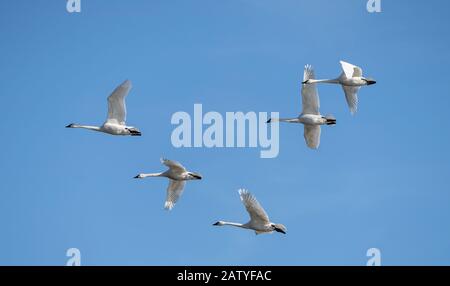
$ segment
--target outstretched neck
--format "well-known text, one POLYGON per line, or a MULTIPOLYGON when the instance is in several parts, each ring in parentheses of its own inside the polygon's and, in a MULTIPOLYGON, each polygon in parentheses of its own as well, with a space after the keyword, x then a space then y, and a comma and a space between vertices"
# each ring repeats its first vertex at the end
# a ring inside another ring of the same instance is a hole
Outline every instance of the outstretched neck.
POLYGON ((299 118, 272 118, 268 120, 267 123, 277 122, 281 122, 296 123, 300 123, 299 118))
POLYGON ((82 125, 76 124, 71 124, 65 127, 70 128, 79 128, 92 130, 97 131, 101 131, 101 128, 97 126, 82 125))
POLYGON ((222 222, 222 225, 226 225, 238 227, 245 228, 247 228, 245 224, 230 222, 222 222))
POLYGON ((322 79, 318 80, 314 79, 311 79, 307 82, 310 83, 327 83, 338 84, 340 83, 339 79, 322 79))
POLYGON ((163 175, 163 173, 150 173, 146 174, 139 174, 138 176, 139 178, 154 177, 162 177, 163 175))

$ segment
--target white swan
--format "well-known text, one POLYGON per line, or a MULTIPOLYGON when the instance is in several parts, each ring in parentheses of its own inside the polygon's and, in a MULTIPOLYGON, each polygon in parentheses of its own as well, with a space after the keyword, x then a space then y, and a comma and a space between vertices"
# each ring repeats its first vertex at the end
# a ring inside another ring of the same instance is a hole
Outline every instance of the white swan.
POLYGON ((161 163, 169 167, 169 170, 159 173, 139 174, 133 178, 159 177, 165 177, 169 179, 169 185, 167 189, 167 194, 164 209, 171 210, 182 194, 185 186, 185 181, 190 180, 201 180, 202 176, 197 173, 188 171, 178 162, 165 159, 161 159, 161 163))
POLYGON ((137 128, 130 126, 125 126, 126 116, 126 111, 125 98, 128 94, 132 87, 130 80, 125 80, 121 85, 116 88, 108 98, 108 114, 106 122, 100 127, 96 126, 73 124, 73 123, 66 126, 66 128, 82 128, 106 133, 114 135, 122 135, 141 136, 141 132, 137 128))
MULTIPOLYGON (((301 92, 302 96, 302 113, 296 118, 285 119, 271 118, 266 122, 269 123, 276 121, 292 123, 300 123, 304 124, 304 136, 306 143, 309 148, 316 149, 320 146, 320 141, 321 129, 320 125, 332 125, 336 124, 336 120, 332 115, 324 116, 320 115, 319 110, 320 104, 316 84, 313 83, 309 84, 302 84, 302 88, 301 92)), ((304 82, 307 82, 315 78, 313 69, 310 65, 306 65, 304 71, 304 82)))
POLYGON ((250 221, 244 224, 231 222, 219 221, 213 224, 215 226, 222 226, 227 225, 249 229, 254 230, 256 234, 267 233, 271 233, 274 231, 280 232, 286 234, 287 228, 283 225, 270 222, 268 215, 256 199, 251 193, 246 190, 240 189, 239 192, 241 200, 250 216, 250 221))
POLYGON ((370 78, 366 78, 362 76, 363 72, 361 68, 352 64, 340 60, 340 62, 343 72, 338 78, 334 79, 317 80, 313 79, 304 80, 303 84, 322 83, 327 83, 338 84, 342 85, 346 98, 347 103, 350 109, 352 115, 357 112, 358 103, 358 99, 357 94, 361 86, 371 85, 376 83, 376 81, 370 78))

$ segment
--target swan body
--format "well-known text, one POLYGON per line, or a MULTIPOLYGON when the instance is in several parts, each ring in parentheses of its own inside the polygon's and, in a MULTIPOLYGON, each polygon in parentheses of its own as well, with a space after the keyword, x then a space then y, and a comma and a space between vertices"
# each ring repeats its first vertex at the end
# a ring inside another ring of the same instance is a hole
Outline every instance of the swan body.
POLYGON ((267 121, 268 124, 275 121, 291 123, 302 123, 304 126, 304 136, 307 146, 312 149, 316 149, 320 146, 321 125, 332 125, 336 124, 336 119, 332 116, 322 116, 319 111, 320 104, 316 84, 309 82, 315 79, 314 70, 310 65, 306 65, 304 71, 304 80, 302 86, 302 113, 296 118, 289 118, 285 119, 281 118, 272 118, 267 121))
POLYGON ((303 81, 303 84, 329 83, 332 84, 340 84, 345 92, 346 100, 352 114, 356 113, 358 106, 358 98, 357 94, 359 90, 362 86, 375 85, 376 81, 372 79, 364 77, 363 72, 361 68, 352 64, 342 61, 340 61, 341 66, 343 71, 339 77, 335 79, 323 79, 319 80, 315 79, 308 79, 303 81))
POLYGON ((185 182, 189 180, 201 180, 202 176, 197 173, 188 171, 178 162, 165 159, 161 159, 161 163, 170 168, 164 172, 154 173, 141 173, 133 178, 140 179, 150 177, 165 177, 169 179, 169 185, 167 189, 167 193, 164 208, 167 210, 171 210, 175 205, 175 204, 181 196, 184 190, 185 182))
POLYGON ((132 126, 128 126, 125 124, 126 118, 126 111, 125 98, 128 94, 132 87, 131 82, 127 80, 116 88, 113 92, 108 98, 108 114, 106 122, 101 126, 95 126, 75 124, 73 123, 66 126, 66 128, 79 128, 91 130, 105 133, 113 135, 122 135, 137 136, 141 136, 141 132, 137 128, 132 126))
POLYGON ((227 225, 247 229, 254 230, 256 234, 267 233, 271 233, 274 231, 286 234, 287 229, 284 225, 271 222, 267 214, 260 204, 252 194, 246 190, 240 189, 239 193, 241 200, 250 216, 250 221, 244 224, 224 221, 219 221, 213 224, 215 226, 223 226, 227 225))

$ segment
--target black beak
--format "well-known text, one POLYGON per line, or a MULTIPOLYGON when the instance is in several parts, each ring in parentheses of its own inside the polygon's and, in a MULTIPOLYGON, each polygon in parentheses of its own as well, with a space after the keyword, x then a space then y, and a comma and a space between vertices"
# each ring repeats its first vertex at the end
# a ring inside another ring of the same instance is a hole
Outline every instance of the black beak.
POLYGON ((275 231, 278 232, 285 234, 287 233, 283 230, 278 228, 275 228, 275 231))
POLYGON ((374 80, 367 80, 367 85, 371 85, 376 84, 376 81, 374 80))
POLYGON ((141 136, 141 132, 137 131, 130 131, 132 137, 133 136, 141 136))
POLYGON ((271 123, 271 118, 266 121, 267 125, 269 123, 271 123))
POLYGON ((217 222, 212 225, 214 226, 218 226, 219 224, 219 222, 217 222))
POLYGON ((67 128, 72 128, 73 124, 68 124, 70 125, 64 126, 67 128))
POLYGON ((138 179, 139 177, 139 175, 137 175, 134 177, 132 178, 138 179))
POLYGON ((192 174, 193 177, 199 180, 203 179, 202 178, 201 176, 196 174, 192 174))
POLYGON ((305 80, 307 81, 303 81, 302 84, 307 84, 309 80, 305 80))

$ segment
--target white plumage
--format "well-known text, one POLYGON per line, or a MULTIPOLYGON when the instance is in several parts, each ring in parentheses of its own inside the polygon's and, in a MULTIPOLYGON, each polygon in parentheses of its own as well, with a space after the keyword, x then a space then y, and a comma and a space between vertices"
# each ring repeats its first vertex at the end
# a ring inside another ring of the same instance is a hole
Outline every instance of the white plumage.
POLYGON ((321 129, 320 125, 332 125, 336 124, 336 119, 332 116, 323 116, 319 114, 320 102, 316 83, 308 83, 316 78, 312 66, 306 65, 304 70, 303 81, 301 92, 302 100, 302 113, 296 118, 281 119, 277 118, 272 118, 268 120, 268 123, 275 121, 293 123, 300 123, 304 124, 304 136, 307 146, 312 149, 317 149, 320 144, 321 129))
POLYGON ((358 106, 358 97, 357 93, 362 86, 371 85, 376 83, 375 80, 363 77, 363 72, 361 68, 355 65, 342 61, 340 61, 341 67, 343 71, 341 75, 335 79, 328 79, 320 80, 312 79, 306 80, 302 83, 306 84, 325 83, 338 84, 342 85, 345 95, 348 106, 352 114, 356 113, 358 106))
POLYGON ((256 199, 251 193, 243 189, 239 189, 239 193, 241 200, 245 207, 250 217, 250 221, 244 224, 238 223, 229 222, 221 221, 214 223, 215 226, 221 226, 228 225, 248 229, 254 230, 256 234, 265 233, 271 233, 274 231, 280 232, 285 234, 287 230, 284 225, 270 222, 268 215, 256 199))
POLYGON ((169 184, 167 188, 166 200, 164 206, 165 209, 170 210, 173 208, 183 193, 185 184, 187 180, 198 180, 203 179, 201 175, 197 173, 187 171, 183 165, 178 162, 165 159, 161 159, 161 163, 170 168, 167 171, 159 173, 147 173, 149 174, 141 173, 133 178, 159 177, 165 177, 169 179, 169 184))
POLYGON ((125 98, 129 93, 132 87, 131 83, 128 79, 116 88, 108 98, 108 111, 107 118, 105 122, 102 126, 96 126, 73 124, 73 123, 66 126, 68 128, 81 128, 106 133, 113 135, 120 135, 141 136, 141 132, 135 127, 131 126, 126 126, 126 107, 125 98))

